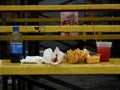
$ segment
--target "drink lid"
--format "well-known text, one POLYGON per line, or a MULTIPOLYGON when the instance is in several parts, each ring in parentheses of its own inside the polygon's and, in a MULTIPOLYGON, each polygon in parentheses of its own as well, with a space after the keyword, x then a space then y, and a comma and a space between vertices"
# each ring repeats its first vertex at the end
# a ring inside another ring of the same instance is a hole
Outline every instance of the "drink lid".
POLYGON ((19 26, 13 26, 13 31, 18 31, 19 30, 19 26))

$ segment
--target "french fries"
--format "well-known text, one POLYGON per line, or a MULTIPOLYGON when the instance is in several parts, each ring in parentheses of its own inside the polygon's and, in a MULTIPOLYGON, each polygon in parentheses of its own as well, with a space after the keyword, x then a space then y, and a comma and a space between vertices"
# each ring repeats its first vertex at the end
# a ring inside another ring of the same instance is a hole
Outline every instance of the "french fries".
POLYGON ((89 53, 87 50, 81 50, 78 48, 74 50, 69 49, 68 51, 67 49, 67 52, 65 56, 65 59, 67 63, 71 63, 75 64, 76 63, 80 63, 85 62, 86 59, 89 53))

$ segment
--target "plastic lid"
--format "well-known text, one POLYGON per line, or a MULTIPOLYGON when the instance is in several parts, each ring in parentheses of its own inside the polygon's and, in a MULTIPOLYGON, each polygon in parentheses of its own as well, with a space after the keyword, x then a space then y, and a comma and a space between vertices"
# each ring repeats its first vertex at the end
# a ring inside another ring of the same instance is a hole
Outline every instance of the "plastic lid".
POLYGON ((19 26, 13 26, 13 31, 18 31, 19 30, 19 26))

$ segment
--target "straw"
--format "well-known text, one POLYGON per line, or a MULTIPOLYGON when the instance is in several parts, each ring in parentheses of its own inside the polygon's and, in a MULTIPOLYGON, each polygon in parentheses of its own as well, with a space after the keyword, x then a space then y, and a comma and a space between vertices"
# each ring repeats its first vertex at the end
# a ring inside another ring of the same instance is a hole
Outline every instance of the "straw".
POLYGON ((91 22, 92 28, 94 34, 94 38, 97 43, 96 31, 95 33, 95 31, 93 22, 91 22))

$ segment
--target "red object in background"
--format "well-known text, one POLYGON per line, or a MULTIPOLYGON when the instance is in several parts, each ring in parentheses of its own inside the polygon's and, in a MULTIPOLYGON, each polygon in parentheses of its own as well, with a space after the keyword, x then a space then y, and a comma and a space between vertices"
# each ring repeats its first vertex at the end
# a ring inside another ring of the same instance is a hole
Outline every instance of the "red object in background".
POLYGON ((71 23, 70 19, 65 19, 62 23, 62 25, 71 25, 71 23))
MULTIPOLYGON (((61 25, 78 25, 78 12, 61 12, 61 25)), ((78 35, 78 33, 76 32, 71 33, 69 32, 63 32, 65 33, 61 33, 61 35, 78 35)))

